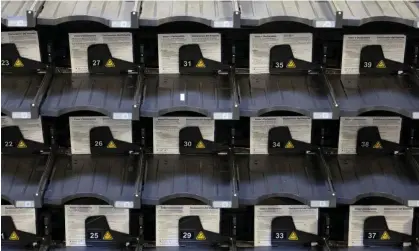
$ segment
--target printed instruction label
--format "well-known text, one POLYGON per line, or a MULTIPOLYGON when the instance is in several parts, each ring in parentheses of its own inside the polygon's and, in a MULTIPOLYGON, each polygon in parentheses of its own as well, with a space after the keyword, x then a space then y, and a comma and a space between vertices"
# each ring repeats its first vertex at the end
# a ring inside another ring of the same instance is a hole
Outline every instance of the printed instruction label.
POLYGON ((268 154, 268 138, 269 130, 276 127, 283 126, 287 126, 290 131, 292 139, 305 142, 307 143, 311 143, 311 138, 312 122, 311 118, 307 117, 293 116, 287 116, 283 117, 251 117, 250 129, 251 133, 250 138, 250 154, 268 154))
POLYGON ((44 143, 42 124, 41 118, 35 119, 29 119, 25 120, 17 119, 13 119, 9 117, 5 116, 1 116, 1 127, 14 126, 18 126, 23 135, 24 139, 30 140, 41 143, 44 143))
MULTIPOLYGON (((40 62, 41 60, 38 35, 36 31, 16 31, 12 32, 1 32, 1 44, 10 43, 14 43, 16 46, 19 53, 21 57, 23 57, 40 62)), ((15 59, 10 59, 2 58, 2 65, 7 64, 6 59, 9 64, 15 64, 15 59)), ((8 64, 4 66, 9 66, 8 64)))
MULTIPOLYGON (((363 246, 364 232, 364 222, 366 218, 373 216, 385 216, 389 230, 393 230, 394 231, 411 235, 412 233, 413 212, 413 208, 410 208, 402 206, 350 206, 349 221, 348 246, 363 246)), ((384 235, 386 233, 377 233, 366 233, 367 238, 379 239, 383 237, 383 236, 378 237, 373 235, 384 235)), ((391 238, 391 236, 384 236, 384 238, 391 238)), ((382 229, 383 231, 386 229, 382 229)))
POLYGON ((198 127, 200 130, 203 138, 210 141, 214 141, 215 135, 215 122, 210 118, 196 118, 180 117, 176 118, 168 117, 161 117, 157 118, 153 118, 153 148, 154 154, 179 154, 179 133, 182 128, 191 126, 198 127))
MULTIPOLYGON (((179 74, 179 49, 182 45, 193 44, 198 44, 201 50, 203 57, 209 59, 221 62, 221 35, 217 33, 198 33, 194 34, 158 34, 158 49, 159 71, 160 74, 179 74)), ((196 55, 197 58, 200 55, 196 55)))
POLYGON ((105 134, 103 139, 95 139, 94 146, 100 147, 105 146, 112 146, 109 148, 113 148, 112 143, 114 139, 132 143, 132 122, 128 120, 114 120, 107 117, 70 117, 69 120, 70 126, 70 130, 71 150, 72 154, 91 154, 90 145, 90 130, 95 127, 104 126, 109 127, 113 138, 107 138, 105 134))
POLYGON ((91 59, 96 61, 92 62, 88 62, 88 46, 96 44, 107 44, 109 48, 112 57, 129 62, 133 62, 133 48, 132 33, 70 33, 69 36, 70 53, 71 63, 71 68, 73 73, 88 73, 88 67, 89 63, 94 64, 105 64, 108 62, 100 62, 101 59, 91 59))
POLYGON ((298 230, 318 235, 318 209, 313 208, 303 205, 275 205, 273 206, 255 206, 254 211, 254 246, 271 246, 272 230, 272 222, 276 217, 285 216, 291 216, 294 222, 296 229, 289 229, 289 233, 278 233, 278 236, 274 236, 279 239, 283 239, 288 240, 289 237, 294 230, 298 230))
MULTIPOLYGON (((202 225, 204 229, 216 233, 220 233, 220 209, 215 209, 209 206, 199 205, 168 205, 166 206, 156 206, 156 246, 179 246, 179 221, 182 217, 187 216, 199 216, 202 225)), ((196 234, 195 238, 198 238, 198 232, 196 234)))
POLYGON ((123 233, 129 234, 129 209, 120 209, 107 205, 65 205, 65 224, 66 246, 86 246, 86 219, 91 216, 106 216, 107 221, 109 225, 110 229, 123 233))
POLYGON ((312 62, 313 39, 313 35, 310 33, 283 33, 281 34, 251 34, 250 37, 250 56, 249 54, 250 60, 249 64, 250 66, 250 74, 265 74, 269 73, 270 63, 270 52, 271 48, 277 45, 282 45, 286 44, 290 45, 294 58, 299 59, 310 62, 312 62))
POLYGON ((343 43, 342 63, 341 74, 359 74, 360 60, 361 52, 362 48, 368 45, 381 45, 383 50, 384 58, 399 62, 404 62, 404 58, 406 41, 406 36, 402 35, 345 35, 343 43))
MULTIPOLYGON (((16 228, 16 230, 18 230, 34 234, 36 234, 36 213, 35 208, 16 208, 15 206, 11 205, 2 205, 1 208, 1 216, 11 216, 11 217, 16 228)), ((5 236, 3 237, 8 239, 11 237, 5 236)), ((10 234, 12 233, 7 233, 10 234)))
POLYGON ((377 126, 381 137, 384 140, 390 141, 395 143, 399 143, 400 139, 401 127, 401 117, 341 117, 340 122, 339 139, 338 150, 338 154, 356 154, 357 136, 358 130, 364 127, 371 126, 377 126))

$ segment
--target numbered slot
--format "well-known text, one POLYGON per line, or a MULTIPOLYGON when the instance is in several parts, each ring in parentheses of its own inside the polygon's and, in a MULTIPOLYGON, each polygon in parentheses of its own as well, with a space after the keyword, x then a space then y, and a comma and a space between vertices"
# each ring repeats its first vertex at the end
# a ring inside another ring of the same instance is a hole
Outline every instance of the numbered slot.
POLYGON ((71 65, 71 74, 54 74, 52 81, 52 87, 49 89, 42 106, 41 115, 52 117, 57 117, 65 115, 72 112, 77 112, 86 111, 97 112, 114 119, 123 120, 139 119, 139 106, 140 98, 135 96, 140 94, 136 73, 139 69, 133 62, 133 42, 131 33, 92 33, 86 34, 70 33, 69 37, 71 65), (116 54, 112 55, 111 51, 116 54))
POLYGON ((1 228, 1 240, 2 248, 10 248, 14 247, 21 248, 26 248, 39 245, 41 238, 37 237, 36 232, 35 209, 20 209, 13 206, 8 206, 2 205, 1 228), (21 229, 18 229, 14 221, 16 219, 18 224, 21 229), (18 219, 19 214, 23 215, 24 219, 18 219), (14 211, 14 213, 10 212, 14 211))
POLYGON ((274 74, 298 72, 307 72, 310 70, 314 70, 315 67, 313 63, 303 60, 295 58, 291 48, 291 45, 287 44, 283 44, 281 45, 277 45, 273 46, 270 50, 269 57, 270 64, 269 71, 270 74, 274 74))

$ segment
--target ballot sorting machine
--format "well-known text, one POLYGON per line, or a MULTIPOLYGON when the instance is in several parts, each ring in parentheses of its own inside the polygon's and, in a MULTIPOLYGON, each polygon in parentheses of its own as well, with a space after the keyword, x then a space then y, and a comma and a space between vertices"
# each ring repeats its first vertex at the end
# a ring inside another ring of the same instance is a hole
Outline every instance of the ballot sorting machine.
POLYGON ((419 4, 414 1, 260 1, 253 0, 187 1, 72 1, 2 1, 2 189, 2 248, 46 250, 62 249, 153 250, 230 250, 245 249, 276 250, 419 250, 419 61, 419 4))

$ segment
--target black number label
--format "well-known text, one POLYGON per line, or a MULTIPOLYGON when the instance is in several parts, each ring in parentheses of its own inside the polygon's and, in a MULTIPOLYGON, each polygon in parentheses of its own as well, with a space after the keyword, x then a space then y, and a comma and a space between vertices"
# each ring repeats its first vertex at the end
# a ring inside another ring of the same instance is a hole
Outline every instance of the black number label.
POLYGON ((273 67, 274 68, 276 68, 281 69, 285 67, 285 66, 284 62, 274 62, 273 67))
POLYGON ((275 239, 280 240, 285 239, 287 235, 286 232, 273 232, 272 234, 272 238, 275 239))
POLYGON ((364 68, 372 68, 372 62, 364 62, 363 65, 364 68))
POLYGON ((182 62, 182 66, 185 67, 192 67, 192 65, 193 65, 191 60, 183 60, 182 62))
POLYGON ((194 233, 192 232, 188 232, 184 231, 180 233, 180 238, 183 239, 193 239, 194 237, 194 233))
POLYGON ((92 60, 92 66, 100 66, 102 62, 101 60, 92 60))
POLYGON ((95 147, 102 147, 103 145, 103 141, 95 141, 94 144, 95 147))
POLYGON ((98 239, 102 239, 101 233, 97 232, 89 232, 88 235, 88 239, 92 239, 96 240, 98 239))
POLYGON ((4 66, 10 66, 10 61, 8 60, 1 60, 1 65, 4 66))
POLYGON ((378 237, 378 233, 376 232, 366 232, 365 234, 365 238, 368 239, 377 239, 378 237))
POLYGON ((281 142, 272 142, 272 148, 280 148, 281 146, 281 142))
POLYGON ((370 142, 366 141, 362 141, 361 143, 361 147, 364 148, 369 148, 370 146, 370 142))
POLYGON ((5 147, 13 147, 13 142, 11 141, 5 141, 4 144, 5 147))
POLYGON ((192 142, 190 141, 185 141, 183 142, 184 144, 183 143, 184 147, 191 147, 192 146, 192 142))

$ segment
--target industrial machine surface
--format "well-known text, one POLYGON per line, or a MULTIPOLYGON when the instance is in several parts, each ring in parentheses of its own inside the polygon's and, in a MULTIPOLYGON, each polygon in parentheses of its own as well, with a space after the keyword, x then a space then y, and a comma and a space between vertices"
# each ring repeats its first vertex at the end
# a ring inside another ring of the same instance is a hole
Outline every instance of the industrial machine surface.
POLYGON ((231 201, 232 196, 231 175, 231 171, 229 167, 228 159, 219 156, 191 155, 147 155, 146 162, 144 184, 144 189, 142 195, 142 204, 153 205, 163 204, 168 200, 180 198, 186 198, 195 199, 210 205, 215 201, 231 201))
POLYGON ((403 156, 360 156, 343 155, 335 157, 326 157, 327 161, 329 165, 333 183, 336 190, 337 199, 339 203, 348 204, 352 204, 361 199, 367 197, 383 196, 394 200, 402 204, 408 205, 408 200, 419 200, 419 194, 411 191, 419 191, 419 177, 413 168, 405 161, 403 156))
POLYGON ((90 76, 86 74, 59 74, 54 76, 53 81, 41 108, 41 114, 44 116, 50 116, 57 117, 66 113, 82 110, 86 110, 99 112, 110 117, 115 113, 132 113, 133 109, 136 84, 136 78, 134 75, 120 76, 90 76))
POLYGON ((311 200, 321 200, 326 201, 332 199, 332 192, 328 189, 323 172, 319 166, 316 155, 310 154, 306 155, 273 156, 263 155, 237 156, 237 162, 239 167, 238 174, 240 187, 239 198, 240 202, 244 204, 254 205, 258 204, 267 199, 274 198, 290 198, 309 205, 311 200))
POLYGON ((150 75, 146 76, 143 102, 141 108, 141 116, 152 117, 163 115, 172 112, 185 111, 196 112, 211 118, 214 112, 232 112, 234 104, 232 97, 232 92, 228 76, 195 76, 168 74, 163 75, 150 75))
POLYGON ((321 77, 316 75, 303 75, 295 76, 286 75, 282 76, 274 75, 257 75, 253 76, 237 75, 237 82, 240 90, 241 102, 240 106, 241 116, 250 116, 254 117, 263 115, 265 113, 275 111, 293 111, 311 117, 314 112, 332 112, 331 106, 327 92, 321 80, 321 77))
POLYGON ((62 205, 70 200, 84 197, 97 198, 102 200, 112 205, 117 201, 132 201, 136 192, 136 183, 138 174, 132 157, 118 156, 102 156, 80 155, 75 155, 71 156, 62 156, 56 158, 49 185, 45 195, 45 204, 62 205))
POLYGON ((400 75, 402 76, 352 76, 329 76, 330 81, 336 95, 337 101, 341 112, 341 116, 356 116, 362 113, 375 110, 381 110, 394 112, 412 118, 414 112, 419 111, 419 86, 412 81, 410 76, 400 75))

